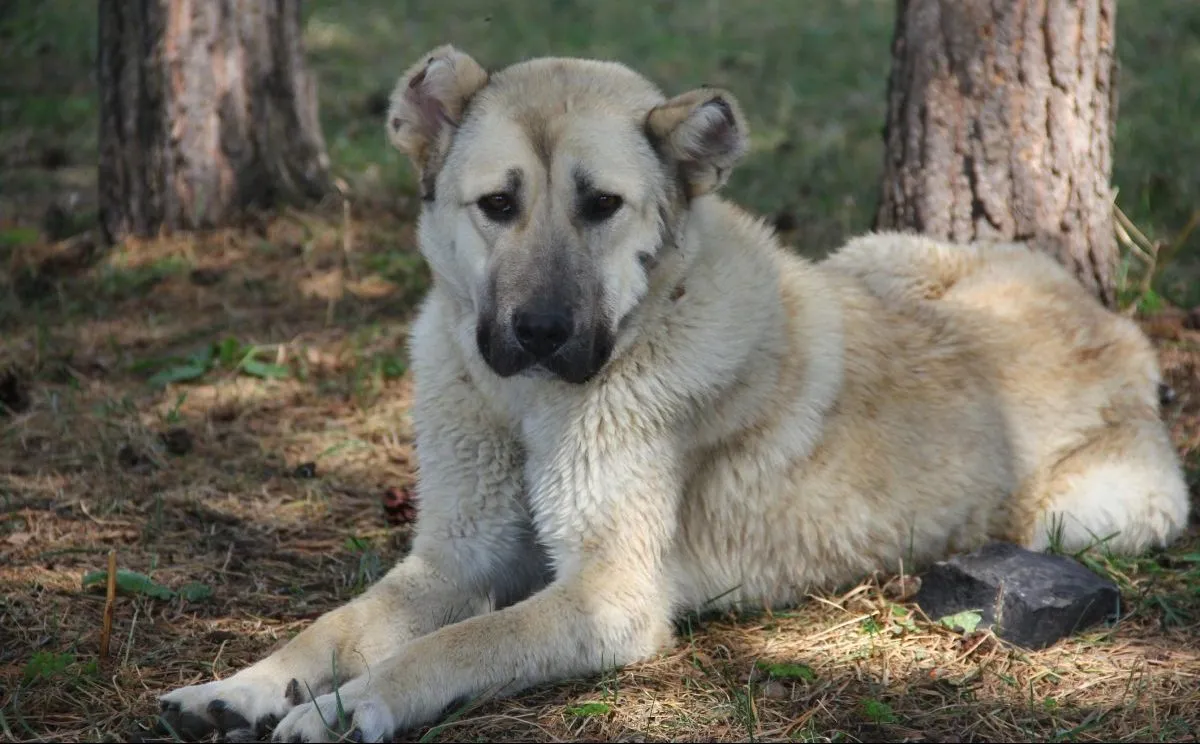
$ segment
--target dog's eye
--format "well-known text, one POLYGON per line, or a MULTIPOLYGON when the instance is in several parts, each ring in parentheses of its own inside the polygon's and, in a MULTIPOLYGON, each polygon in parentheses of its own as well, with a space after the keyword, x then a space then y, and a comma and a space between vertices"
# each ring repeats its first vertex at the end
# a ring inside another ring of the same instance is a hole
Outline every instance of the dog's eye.
POLYGON ((587 221, 598 222, 606 220, 614 215, 623 205, 622 197, 614 194, 596 193, 585 198, 582 207, 582 215, 587 221))
POLYGON ((477 205, 487 218, 496 222, 508 222, 516 216, 516 203, 512 197, 504 193, 494 193, 483 196, 477 201, 477 205))

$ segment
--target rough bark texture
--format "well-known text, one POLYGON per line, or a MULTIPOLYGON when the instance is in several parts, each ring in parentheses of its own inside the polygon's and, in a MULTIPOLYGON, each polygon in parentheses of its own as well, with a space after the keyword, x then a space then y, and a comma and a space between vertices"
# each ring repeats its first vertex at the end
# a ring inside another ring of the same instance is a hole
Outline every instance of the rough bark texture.
POLYGON ((1114 38, 1115 0, 899 0, 889 84, 885 168, 877 229, 907 229, 958 241, 981 239, 1024 240, 1050 251, 1105 303, 1113 305, 1116 250, 1112 222, 1111 153, 1116 104, 1114 38))
POLYGON ((170 230, 207 228, 231 223, 247 210, 286 201, 301 203, 318 199, 331 190, 328 161, 317 115, 315 81, 305 70, 298 0, 100 0, 99 7, 100 160, 99 175, 101 222, 107 239, 114 242, 131 235, 147 236, 170 230))

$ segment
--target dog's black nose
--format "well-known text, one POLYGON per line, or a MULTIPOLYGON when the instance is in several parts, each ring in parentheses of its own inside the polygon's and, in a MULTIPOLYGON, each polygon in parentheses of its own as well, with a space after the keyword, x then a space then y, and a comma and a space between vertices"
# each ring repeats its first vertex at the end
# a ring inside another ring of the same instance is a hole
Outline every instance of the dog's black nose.
POLYGON ((538 359, 548 357, 563 346, 571 336, 573 327, 573 319, 569 310, 548 311, 540 309, 522 309, 513 314, 513 327, 515 336, 523 349, 538 359))

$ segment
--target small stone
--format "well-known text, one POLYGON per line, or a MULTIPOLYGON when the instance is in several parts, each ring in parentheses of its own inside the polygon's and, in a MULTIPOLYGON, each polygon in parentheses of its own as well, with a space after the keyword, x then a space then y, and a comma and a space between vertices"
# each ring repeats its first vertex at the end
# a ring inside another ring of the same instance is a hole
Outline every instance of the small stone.
POLYGON ((762 685, 761 690, 763 697, 774 700, 785 700, 790 698, 791 694, 789 688, 781 682, 776 680, 771 680, 762 685))
POLYGON ((1119 591, 1115 583, 1105 579, 1068 557, 1030 551, 1011 543, 989 543, 971 554, 960 555, 934 565, 924 576, 915 601, 932 620, 969 611, 978 612, 981 618, 978 628, 991 628, 997 636, 1011 643, 1030 649, 1044 648, 1073 633, 1103 621, 1118 611, 1119 591))

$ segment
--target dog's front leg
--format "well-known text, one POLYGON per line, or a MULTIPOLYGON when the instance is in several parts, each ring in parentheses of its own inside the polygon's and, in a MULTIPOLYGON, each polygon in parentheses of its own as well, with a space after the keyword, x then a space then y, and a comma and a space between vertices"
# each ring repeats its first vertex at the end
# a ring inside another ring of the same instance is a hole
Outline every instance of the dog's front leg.
POLYGON ((485 693, 509 694, 533 685, 585 675, 648 657, 670 640, 670 590, 662 564, 672 538, 678 487, 669 444, 616 447, 612 442, 573 442, 547 437, 560 451, 546 454, 554 466, 531 474, 531 495, 540 537, 547 544, 559 573, 553 583, 532 597, 500 611, 459 622, 412 641, 340 689, 294 709, 278 726, 273 737, 279 741, 327 741, 347 732, 353 740, 379 741, 391 736, 395 730, 431 722, 453 702, 485 693))
POLYGON ((199 738, 216 728, 236 738, 252 737, 271 727, 292 708, 364 672, 408 642, 447 624, 490 609, 492 601, 510 602, 545 584, 544 558, 534 546, 523 481, 523 451, 510 433, 488 421, 477 392, 454 375, 433 378, 433 390, 420 389, 414 414, 420 418, 421 509, 411 554, 359 597, 323 615, 279 650, 228 678, 173 690, 161 697, 163 720, 186 738, 199 738), (447 399, 463 403, 456 410, 445 411, 447 399))

